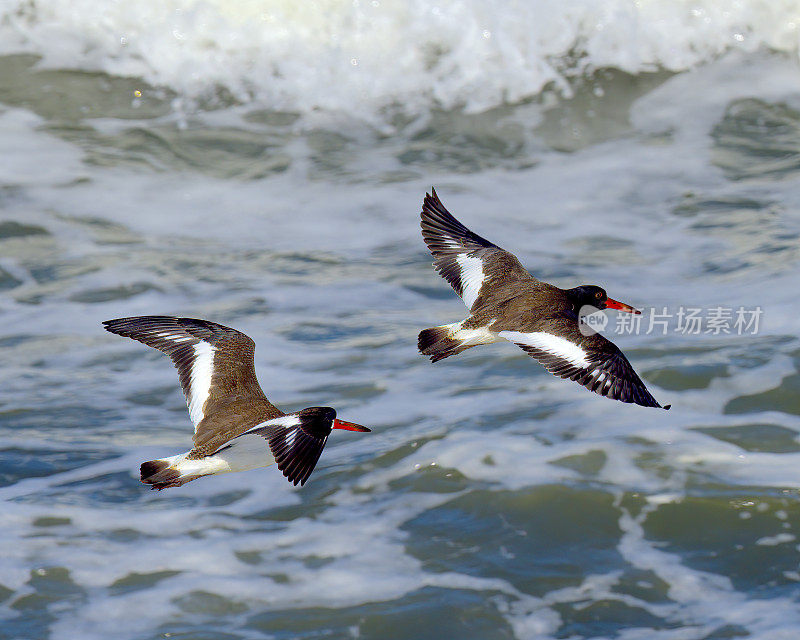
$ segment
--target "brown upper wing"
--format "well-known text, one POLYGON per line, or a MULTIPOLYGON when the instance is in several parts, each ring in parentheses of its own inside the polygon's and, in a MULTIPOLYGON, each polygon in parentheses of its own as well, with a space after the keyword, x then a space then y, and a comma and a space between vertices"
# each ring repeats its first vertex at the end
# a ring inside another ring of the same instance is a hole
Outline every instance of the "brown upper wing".
POLYGON ((485 299, 490 289, 495 297, 508 288, 509 294, 522 283, 538 282, 519 262, 515 256, 471 231, 451 215, 439 199, 433 188, 432 193, 425 196, 421 216, 421 223, 423 239, 434 258, 434 266, 441 276, 448 281, 470 310, 474 309, 477 302, 485 299))
POLYGON ((195 428, 194 441, 196 454, 207 455, 229 440, 262 421, 285 415, 268 401, 258 383, 254 366, 254 342, 246 335, 234 329, 205 320, 164 316, 143 316, 104 321, 104 327, 110 332, 137 340, 169 355, 178 370, 179 378, 195 428))

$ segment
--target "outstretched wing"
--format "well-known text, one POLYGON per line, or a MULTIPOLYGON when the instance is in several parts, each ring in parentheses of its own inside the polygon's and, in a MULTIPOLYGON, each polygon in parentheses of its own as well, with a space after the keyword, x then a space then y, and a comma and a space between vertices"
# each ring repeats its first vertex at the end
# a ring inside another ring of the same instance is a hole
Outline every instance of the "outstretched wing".
POLYGON ((298 412, 267 421, 246 432, 248 434, 258 434, 265 438, 279 468, 287 479, 295 485, 303 485, 314 470, 332 429, 332 421, 336 414, 333 409, 326 407, 312 407, 298 412))
POLYGON ((448 281, 470 311, 475 305, 477 300, 489 290, 484 288, 492 282, 494 289, 522 280, 535 281, 529 272, 523 268, 515 256, 469 230, 448 212, 433 189, 431 194, 426 194, 421 214, 421 223, 423 239, 434 258, 434 266, 441 276, 448 281))
MULTIPOLYGON (((556 333, 553 329, 559 326, 557 321, 551 322, 546 330, 516 331, 502 330, 497 335, 514 343, 538 361, 552 374, 575 381, 597 394, 627 403, 633 403, 648 407, 661 407, 647 389, 622 352, 611 342, 599 334, 583 336, 573 328, 577 326, 577 316, 574 320, 563 318, 565 329, 556 333), (562 337, 569 334, 570 338, 562 337)), ((671 405, 665 405, 663 409, 669 409, 671 405)))
POLYGON ((254 342, 246 335, 234 329, 205 320, 164 316, 143 316, 104 321, 104 326, 109 332, 134 339, 169 355, 177 369, 191 419, 195 427, 195 449, 203 447, 211 450, 261 421, 284 415, 268 401, 258 383, 254 366, 254 342))

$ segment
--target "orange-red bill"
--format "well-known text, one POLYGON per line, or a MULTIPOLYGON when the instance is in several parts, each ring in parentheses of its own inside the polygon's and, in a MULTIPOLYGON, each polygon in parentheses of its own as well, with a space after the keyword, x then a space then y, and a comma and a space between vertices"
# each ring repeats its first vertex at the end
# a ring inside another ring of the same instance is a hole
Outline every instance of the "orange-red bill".
POLYGON ((610 309, 614 309, 631 313, 636 314, 640 314, 642 312, 624 303, 615 300, 607 297, 606 303, 606 307, 610 309))
POLYGON ((368 432, 372 431, 369 428, 350 422, 337 419, 334 419, 332 428, 336 429, 340 429, 352 431, 363 432, 368 432))

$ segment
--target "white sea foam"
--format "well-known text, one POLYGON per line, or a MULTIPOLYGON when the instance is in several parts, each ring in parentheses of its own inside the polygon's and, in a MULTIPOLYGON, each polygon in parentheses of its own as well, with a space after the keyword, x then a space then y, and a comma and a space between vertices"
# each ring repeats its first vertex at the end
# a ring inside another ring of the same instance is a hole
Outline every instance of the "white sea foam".
POLYGON ((206 96, 222 87, 240 100, 303 113, 321 109, 373 117, 384 107, 399 103, 406 112, 418 113, 436 105, 477 111, 537 95, 550 82, 566 90, 568 77, 607 66, 635 74, 660 68, 678 72, 704 63, 731 49, 751 52, 763 47, 797 54, 800 11, 792 1, 754 0, 732 3, 719 0, 633 3, 626 0, 595 2, 517 2, 502 9, 479 2, 413 0, 400 3, 372 1, 328 0, 311 4, 287 2, 258 3, 245 0, 146 0, 132 6, 83 0, 10 1, 0 8, 0 51, 7 53, 26 51, 41 55, 43 66, 105 71, 109 74, 140 77, 154 85, 165 86, 188 99, 206 96))

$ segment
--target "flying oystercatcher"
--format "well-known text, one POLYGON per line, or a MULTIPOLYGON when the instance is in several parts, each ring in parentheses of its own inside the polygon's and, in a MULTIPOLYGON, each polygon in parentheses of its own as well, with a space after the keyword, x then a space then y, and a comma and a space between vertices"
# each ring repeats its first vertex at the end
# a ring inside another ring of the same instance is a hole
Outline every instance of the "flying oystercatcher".
POLYGON ((311 407, 286 415, 268 401, 257 381, 254 364, 255 341, 237 330, 205 320, 162 316, 144 316, 109 320, 102 323, 109 332, 134 339, 168 354, 176 367, 194 427, 193 448, 186 453, 142 463, 140 470, 140 480, 158 490, 179 486, 203 476, 247 470, 267 466, 275 462, 286 478, 295 485, 303 485, 313 470, 333 428, 369 433, 368 428, 336 418, 336 411, 329 407, 311 407))
POLYGON ((469 230, 449 213, 433 190, 425 197, 421 214, 422 236, 434 259, 434 267, 462 299, 470 312, 470 316, 461 322, 425 329, 419 333, 418 350, 435 362, 475 346, 506 340, 517 345, 542 364, 552 374, 573 380, 601 396, 649 407, 660 407, 623 354, 613 343, 597 333, 580 331, 579 311, 585 304, 601 310, 608 308, 636 314, 641 312, 628 305, 609 298, 602 288, 592 285, 584 285, 565 290, 536 279, 523 267, 515 256, 469 230))

